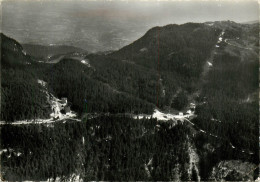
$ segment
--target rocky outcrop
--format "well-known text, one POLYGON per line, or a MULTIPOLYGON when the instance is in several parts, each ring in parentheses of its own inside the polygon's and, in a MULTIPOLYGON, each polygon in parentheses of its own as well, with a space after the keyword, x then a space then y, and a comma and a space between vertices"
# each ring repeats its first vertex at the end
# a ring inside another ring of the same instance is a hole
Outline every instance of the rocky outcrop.
POLYGON ((210 180, 221 181, 253 181, 253 172, 256 166, 256 165, 253 164, 248 162, 243 162, 239 160, 231 160, 227 161, 223 161, 219 162, 215 167, 214 166, 210 177, 210 180))

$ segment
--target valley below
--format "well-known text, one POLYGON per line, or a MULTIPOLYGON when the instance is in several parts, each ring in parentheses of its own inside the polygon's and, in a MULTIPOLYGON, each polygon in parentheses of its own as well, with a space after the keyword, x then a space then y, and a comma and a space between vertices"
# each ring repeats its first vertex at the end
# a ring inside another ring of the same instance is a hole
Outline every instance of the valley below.
POLYGON ((241 24, 230 21, 217 21, 215 22, 175 24, 152 28, 136 41, 116 51, 89 52, 80 48, 65 46, 22 45, 13 39, 1 34, 2 43, 1 66, 1 116, 0 120, 1 136, 1 171, 3 179, 9 181, 90 181, 98 180, 107 181, 221 181, 253 181, 259 176, 259 112, 258 99, 259 43, 258 39, 259 24, 241 24))

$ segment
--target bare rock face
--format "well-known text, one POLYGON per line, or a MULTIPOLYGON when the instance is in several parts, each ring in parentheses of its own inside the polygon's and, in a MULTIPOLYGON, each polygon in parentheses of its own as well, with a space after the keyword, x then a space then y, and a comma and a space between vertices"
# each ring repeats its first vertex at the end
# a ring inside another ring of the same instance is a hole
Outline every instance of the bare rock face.
POLYGON ((222 161, 217 164, 213 169, 210 178, 211 180, 220 181, 253 181, 253 169, 256 167, 255 164, 254 164, 247 162, 243 162, 239 160, 230 160, 228 161, 222 161))

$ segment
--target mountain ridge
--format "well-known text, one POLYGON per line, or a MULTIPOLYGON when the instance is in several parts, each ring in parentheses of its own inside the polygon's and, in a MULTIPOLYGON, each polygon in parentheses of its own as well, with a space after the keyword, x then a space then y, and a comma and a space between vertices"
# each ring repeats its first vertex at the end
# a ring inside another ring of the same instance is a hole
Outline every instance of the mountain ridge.
POLYGON ((258 27, 254 25, 244 25, 231 22, 215 22, 215 24, 200 24, 170 25, 160 28, 154 27, 138 40, 118 51, 106 54, 88 54, 76 59, 65 57, 53 64, 45 63, 24 54, 22 49, 16 42, 3 37, 6 42, 2 49, 2 61, 1 106, 1 120, 10 121, 9 125, 2 125, 4 142, 2 156, 4 175, 10 180, 31 179, 54 179, 58 176, 80 175, 84 180, 185 180, 207 180, 211 179, 232 180, 252 180, 258 173, 245 176, 246 166, 257 166, 259 161, 259 122, 258 89, 258 54, 259 46, 258 27), (24 119, 36 119, 49 116, 50 110, 41 86, 37 83, 38 79, 45 83, 47 91, 58 98, 67 97, 72 109, 78 113, 81 120, 76 122, 68 119, 45 125, 41 124, 16 125, 10 122, 24 119), (228 166, 232 171, 219 169, 219 165, 228 166), (235 164, 239 164, 241 171, 236 168, 235 164), (39 167, 39 172, 36 171, 35 164, 39 167), (28 169, 24 169, 25 161, 28 169), (17 151, 22 152, 19 157, 17 151), (20 164, 15 159, 20 159, 20 164), (30 64, 26 64, 28 58, 30 64))

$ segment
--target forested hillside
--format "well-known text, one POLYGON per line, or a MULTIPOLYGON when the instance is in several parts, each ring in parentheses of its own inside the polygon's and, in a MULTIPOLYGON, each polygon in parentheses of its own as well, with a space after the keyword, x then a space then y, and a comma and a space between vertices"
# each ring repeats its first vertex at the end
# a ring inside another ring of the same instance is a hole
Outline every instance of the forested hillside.
POLYGON ((42 92, 40 85, 37 82, 37 75, 30 71, 31 67, 37 66, 37 63, 33 62, 29 55, 24 55, 22 46, 16 41, 1 34, 1 86, 1 120, 6 121, 10 121, 30 119, 44 118, 49 117, 50 109, 48 104, 46 101, 46 94, 42 92))
POLYGON ((180 178, 184 180, 189 179, 187 165, 189 165, 189 156, 188 151, 189 145, 187 136, 190 132, 189 128, 184 125, 179 125, 169 129, 170 123, 159 123, 152 119, 136 120, 124 117, 106 117, 95 118, 86 122, 76 123, 57 123, 53 128, 49 128, 43 125, 19 126, 4 125, 1 130, 2 136, 2 148, 9 148, 9 150, 1 155, 2 169, 3 179, 14 180, 46 180, 50 178, 62 177, 67 178, 74 173, 81 176, 85 181, 94 180, 172 180, 180 178), (17 153, 22 153, 18 157, 17 153))
POLYGON ((58 97, 67 97, 70 102, 72 102, 72 108, 81 114, 81 113, 85 112, 90 113, 99 112, 104 113, 108 112, 113 113, 123 113, 127 112, 142 113, 152 113, 153 111, 154 105, 148 102, 133 95, 119 91, 118 91, 114 85, 110 85, 105 82, 98 81, 90 76, 94 73, 93 69, 77 61, 70 59, 64 59, 46 71, 46 79, 49 84, 50 88, 56 93, 58 97), (86 103, 87 105, 87 112, 86 109, 86 103))
POLYGON ((203 64, 210 54, 211 49, 214 47, 220 33, 221 29, 217 28, 213 28, 206 25, 202 23, 188 23, 181 25, 169 25, 162 27, 155 27, 151 29, 142 37, 136 41, 118 51, 111 54, 112 56, 122 60, 122 59, 126 59, 134 62, 137 64, 157 70, 158 68, 162 74, 166 71, 169 72, 174 72, 178 73, 182 77, 187 77, 193 79, 198 78, 202 71, 203 64))
POLYGON ((166 106, 171 106, 173 97, 176 93, 177 90, 182 89, 190 93, 196 89, 196 85, 201 74, 205 63, 210 54, 211 49, 212 49, 217 41, 219 34, 221 30, 217 28, 214 29, 204 24, 199 24, 189 23, 182 25, 169 25, 162 27, 156 27, 151 29, 142 37, 136 41, 120 50, 104 56, 88 55, 87 58, 96 70, 93 75, 97 79, 107 83, 125 92, 133 94, 157 105, 158 107, 163 108, 166 106))
POLYGON ((257 173, 257 168, 248 170, 246 166, 256 167, 259 162, 259 113, 258 98, 259 44, 258 40, 259 24, 249 25, 226 21, 224 22, 190 23, 179 25, 170 25, 152 28, 142 37, 131 44, 117 51, 111 52, 65 57, 54 63, 43 63, 27 54, 19 43, 1 34, 2 39, 1 102, 1 121, 19 121, 29 119, 50 118, 51 106, 46 97, 47 92, 60 99, 65 97, 73 111, 77 112, 78 116, 75 120, 66 119, 52 120, 52 124, 1 125, 1 160, 4 179, 13 180, 28 180, 67 179, 75 175, 85 180, 163 180, 167 181, 186 180, 253 180, 257 173), (37 81, 41 80, 47 85, 43 88, 37 81), (241 164, 241 169, 234 169, 236 164, 241 164), (232 166, 227 168, 219 170, 220 166, 232 166), (144 116, 149 116, 149 119, 138 119, 144 116), (159 122, 154 116, 161 116, 159 122))
MULTIPOLYGON (((195 124, 212 135, 219 136, 219 140, 227 142, 227 146, 214 153, 224 160, 230 157, 245 161, 249 158, 257 164, 259 161, 258 149, 259 151, 259 113, 258 90, 258 76, 259 60, 258 53, 259 47, 257 38, 259 29, 257 24, 249 26, 242 26, 231 22, 220 26, 224 27, 223 41, 219 43, 220 47, 215 53, 213 61, 213 65, 207 76, 206 80, 203 84, 203 88, 200 96, 197 101, 201 103, 196 109, 197 118, 193 120, 195 124)), ((202 140, 211 143, 215 143, 217 138, 210 136, 201 138, 196 141, 202 140)), ((208 171, 208 162, 204 161, 201 164, 203 171, 208 171)), ((200 155, 207 160, 205 153, 201 152, 200 155)), ((203 145, 198 145, 198 148, 203 148, 203 145)), ((208 174, 204 174, 206 179, 208 174)))
MULTIPOLYGON (((10 63, 20 71, 26 69, 28 74, 33 74, 34 81, 27 81, 27 83, 36 83, 37 79, 42 79, 48 82, 49 90, 59 97, 67 97, 72 103, 72 107, 80 114, 85 111, 85 105, 84 101, 88 100, 88 112, 108 112, 115 113, 119 112, 140 113, 152 113, 155 106, 162 108, 173 106, 173 97, 179 89, 190 92, 195 89, 195 84, 198 80, 199 75, 206 60, 209 55, 209 51, 204 50, 205 46, 210 50, 217 38, 218 30, 211 29, 202 24, 187 24, 179 26, 175 25, 170 25, 160 28, 160 35, 158 35, 161 43, 157 45, 157 40, 156 36, 157 28, 151 29, 139 40, 123 49, 109 55, 104 54, 100 55, 90 55, 85 58, 89 61, 91 67, 74 60, 63 60, 56 64, 52 65, 45 65, 37 62, 24 52, 22 47, 18 42, 13 45, 9 45, 9 50, 3 49, 3 55, 7 57, 2 62, 4 70, 10 63), (160 49, 160 58, 161 62, 158 68, 160 72, 157 69, 157 49, 160 49), (22 58, 8 58, 17 54, 22 58), (15 45, 19 46, 19 50, 12 50, 15 45), (203 38, 196 39, 203 32, 203 38), (20 67, 19 64, 24 64, 24 67, 20 67), (144 51, 139 50, 144 47, 144 51), (170 67, 173 66, 180 65, 176 67, 170 67), (171 39, 166 38, 171 36, 171 39), (181 39, 181 45, 179 39, 181 39)), ((26 110, 26 116, 30 115, 42 117, 41 111, 36 108, 34 112, 26 110)), ((13 119, 5 115, 4 120, 25 119, 23 116, 17 116, 13 119)), ((25 104, 28 108, 33 104, 25 104)), ((7 41, 3 39, 5 45, 7 41)), ((3 78, 8 77, 3 74, 3 78)), ((29 116, 27 119, 33 118, 29 116)), ((42 106, 44 104, 37 104, 42 106)))

